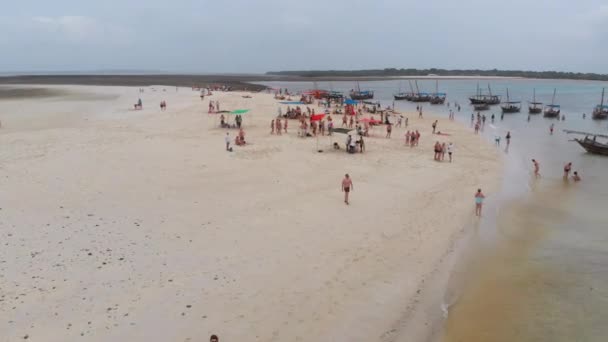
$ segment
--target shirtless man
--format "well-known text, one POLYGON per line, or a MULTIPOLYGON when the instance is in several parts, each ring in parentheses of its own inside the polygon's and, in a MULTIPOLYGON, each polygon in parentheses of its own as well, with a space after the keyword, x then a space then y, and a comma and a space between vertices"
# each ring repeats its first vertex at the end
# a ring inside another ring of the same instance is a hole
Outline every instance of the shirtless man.
POLYGON ((582 180, 581 179, 580 176, 579 176, 577 171, 575 171, 574 170, 573 175, 572 177, 573 181, 577 182, 582 180))
POLYGON ((344 193, 344 201, 348 206, 349 202, 349 192, 354 189, 352 181, 349 176, 349 174, 345 174, 345 178, 342 180, 342 184, 341 188, 344 193))
POLYGON ((482 192, 481 189, 478 189, 474 197, 475 197, 476 211, 475 209, 476 216, 480 217, 481 216, 483 201, 485 198, 485 197, 482 192))
POLYGON ((271 134, 274 134, 275 130, 275 122, 274 118, 271 122, 270 127, 271 125, 271 134))
POLYGON ((387 130, 386 138, 391 138, 392 126, 392 124, 388 123, 390 124, 387 124, 386 130, 387 130))
POLYGON ((534 159, 532 159, 532 160, 534 167, 534 174, 536 178, 540 177, 539 169, 540 167, 538 162, 534 159))
POLYGON ((284 120, 284 124, 283 128, 285 133, 287 133, 288 123, 288 121, 286 117, 284 120))

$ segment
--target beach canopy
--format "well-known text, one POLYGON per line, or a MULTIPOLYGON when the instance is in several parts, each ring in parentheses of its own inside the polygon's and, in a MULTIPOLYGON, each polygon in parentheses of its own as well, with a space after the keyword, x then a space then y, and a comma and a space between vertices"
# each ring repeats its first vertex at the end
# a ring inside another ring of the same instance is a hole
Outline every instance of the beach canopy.
POLYGON ((343 102, 347 105, 354 105, 358 104, 358 101, 350 99, 348 99, 343 102))
POLYGON ((251 110, 248 109, 236 109, 238 110, 234 110, 230 112, 228 113, 230 114, 234 114, 236 115, 245 114, 251 110))
POLYGON ((380 124, 381 122, 380 120, 376 120, 372 118, 363 118, 359 120, 359 122, 375 124, 380 124))
POLYGON ((310 120, 313 121, 318 121, 322 120, 325 116, 325 114, 313 114, 312 116, 311 114, 310 120))

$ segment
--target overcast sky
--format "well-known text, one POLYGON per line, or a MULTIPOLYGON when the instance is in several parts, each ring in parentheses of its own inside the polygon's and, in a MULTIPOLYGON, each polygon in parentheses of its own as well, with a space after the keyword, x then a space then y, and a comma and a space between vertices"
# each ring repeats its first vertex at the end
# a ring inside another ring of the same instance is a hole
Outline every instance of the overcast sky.
POLYGON ((127 69, 190 72, 263 72, 271 70, 398 68, 461 68, 551 70, 608 73, 608 0, 416 0, 214 0, 111 0, 95 1, 73 0, 3 0, 0 15, 0 72, 25 71, 62 71, 127 69))

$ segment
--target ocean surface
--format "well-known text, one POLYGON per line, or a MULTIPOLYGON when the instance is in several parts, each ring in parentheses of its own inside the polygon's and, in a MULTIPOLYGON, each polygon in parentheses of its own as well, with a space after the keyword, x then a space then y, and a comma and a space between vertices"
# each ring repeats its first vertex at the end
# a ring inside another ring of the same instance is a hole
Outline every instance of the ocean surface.
MULTIPOLYGON (((489 197, 483 219, 471 226, 465 251, 457 262, 444 296, 448 314, 439 340, 444 342, 559 341, 608 341, 608 224, 608 157, 588 154, 571 139, 575 137, 561 131, 567 129, 608 134, 608 121, 593 121, 590 117, 593 107, 599 103, 603 86, 608 88, 608 82, 555 80, 486 79, 480 80, 439 80, 438 91, 447 93, 446 105, 423 104, 423 110, 448 116, 447 102, 461 104, 461 111, 456 113, 456 118, 469 126, 472 109, 467 98, 476 93, 477 83, 486 93, 489 82, 493 93, 505 97, 508 87, 511 100, 522 100, 522 113, 500 115, 500 107, 494 106, 484 113, 488 118, 482 132, 492 144, 496 136, 502 137, 501 146, 496 146, 505 156, 505 175, 501 193, 489 197), (560 105, 566 120, 543 118, 542 114, 531 115, 528 121, 527 101, 531 100, 535 88, 537 101, 550 103, 556 88, 555 103, 560 105), (565 181, 562 177, 563 165, 569 161, 582 177, 582 182, 565 181), (532 157, 539 161, 541 177, 536 180, 532 174, 532 157), (504 136, 508 130, 512 135, 511 147, 506 149, 504 136), (556 126, 553 135, 548 132, 552 122, 556 126), (493 113, 496 120, 492 123, 490 118, 493 113)), ((380 101, 384 106, 393 104, 393 92, 410 91, 408 80, 360 82, 361 90, 375 90, 375 101, 380 101)), ((295 91, 318 88, 347 92, 355 86, 354 82, 264 82, 268 86, 286 88, 295 91)), ((395 109, 411 113, 418 104, 405 101, 395 101, 395 109)), ((417 81, 420 91, 434 92, 436 85, 434 80, 417 81)))

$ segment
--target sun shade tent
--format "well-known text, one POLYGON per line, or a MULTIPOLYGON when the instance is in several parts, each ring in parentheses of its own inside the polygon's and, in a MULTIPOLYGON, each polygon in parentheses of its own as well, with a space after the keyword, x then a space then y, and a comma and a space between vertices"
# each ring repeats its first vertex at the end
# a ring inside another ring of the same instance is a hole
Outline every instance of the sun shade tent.
POLYGON ((310 120, 313 121, 318 121, 322 120, 325 116, 325 114, 313 114, 312 116, 311 114, 310 120))
POLYGON ((348 99, 343 102, 347 105, 357 105, 359 102, 355 100, 349 99, 348 99))
POLYGON ((236 109, 238 110, 234 110, 230 112, 229 113, 229 114, 238 115, 240 115, 248 113, 251 110, 247 109, 236 109))

